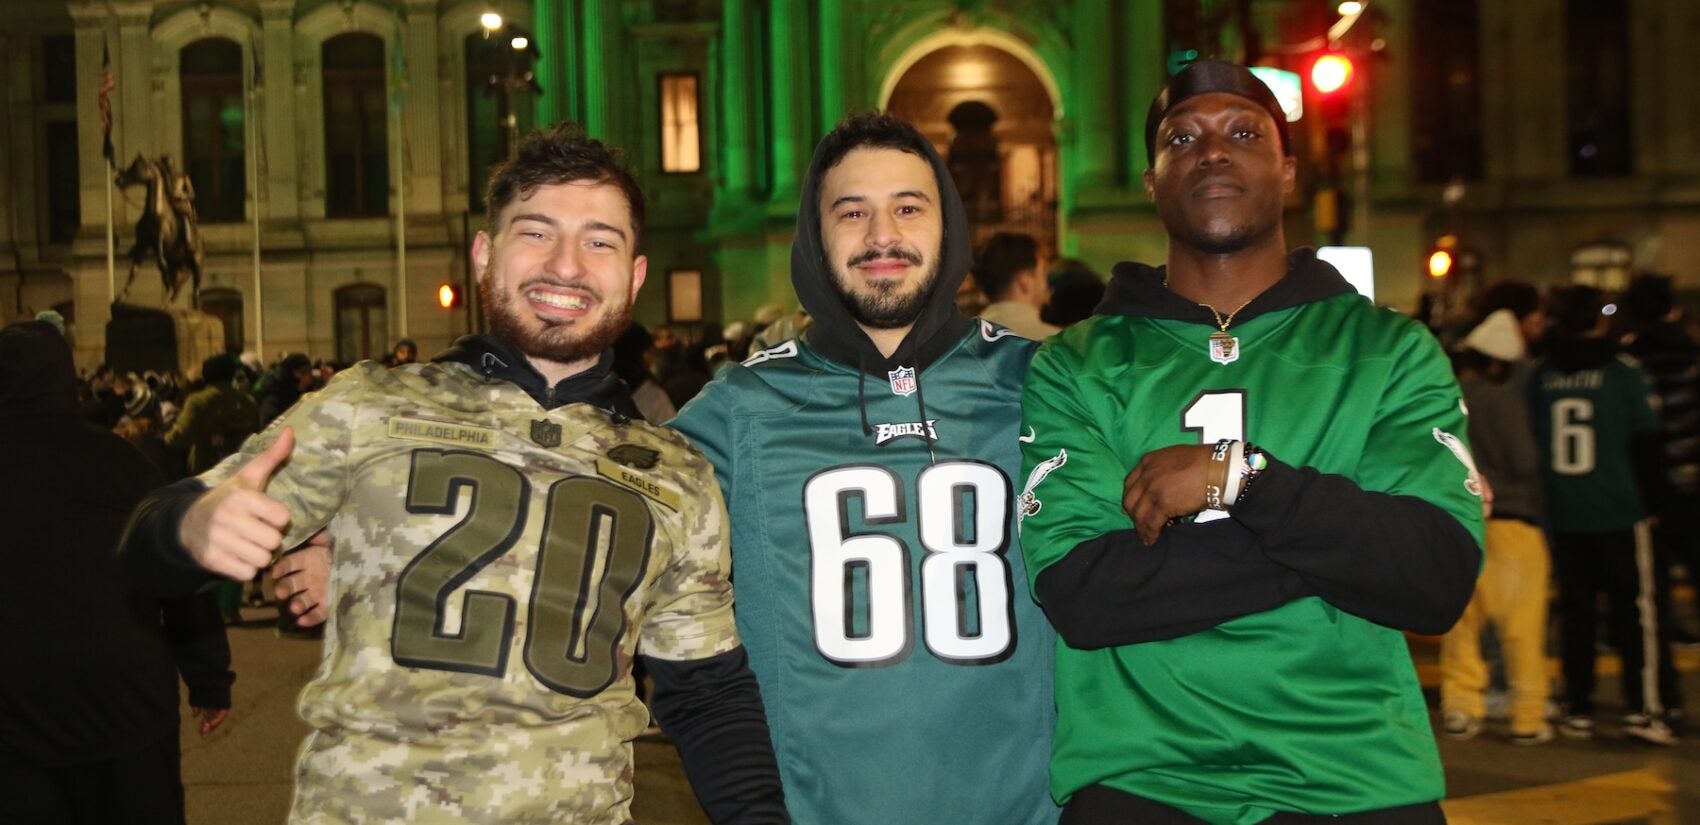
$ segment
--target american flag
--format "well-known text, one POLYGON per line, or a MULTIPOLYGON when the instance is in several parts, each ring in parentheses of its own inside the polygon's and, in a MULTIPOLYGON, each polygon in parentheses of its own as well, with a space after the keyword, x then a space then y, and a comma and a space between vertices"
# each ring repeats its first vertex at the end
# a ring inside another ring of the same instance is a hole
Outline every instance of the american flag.
POLYGON ((110 96, 117 86, 116 77, 111 67, 109 49, 103 45, 103 59, 101 77, 97 93, 97 102, 103 133, 103 156, 110 160, 114 155, 114 149, 111 138, 112 122, 112 110, 110 96))

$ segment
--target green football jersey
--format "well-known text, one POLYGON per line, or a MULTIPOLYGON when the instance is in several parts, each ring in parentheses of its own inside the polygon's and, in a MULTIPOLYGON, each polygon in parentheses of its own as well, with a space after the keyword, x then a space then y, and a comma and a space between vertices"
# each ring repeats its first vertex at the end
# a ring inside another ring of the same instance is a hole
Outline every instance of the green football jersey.
POLYGON ((1628 356, 1607 357, 1586 368, 1564 372, 1548 359, 1538 363, 1530 379, 1531 419, 1543 460, 1548 528, 1560 532, 1604 532, 1628 529, 1646 516, 1632 459, 1631 440, 1635 434, 1658 429, 1658 418, 1653 406, 1654 390, 1650 377, 1628 356))
POLYGON ((1012 479, 1018 467, 1019 386, 1034 344, 979 321, 956 346, 918 375, 900 368, 886 377, 862 375, 799 341, 786 342, 722 373, 670 423, 705 451, 724 489, 730 512, 739 631, 759 679, 791 814, 799 825, 1011 824, 1054 823, 1060 813, 1046 790, 1046 762, 1054 719, 1051 672, 1054 636, 1024 586, 1026 573, 1014 532, 1012 479))
MULTIPOLYGON (((1412 320, 1370 304, 1356 293, 1335 291, 1329 296, 1256 314, 1232 325, 1235 347, 1223 348, 1209 340, 1214 327, 1197 321, 1135 315, 1097 315, 1049 340, 1035 357, 1024 392, 1026 490, 1021 500, 1021 543, 1035 577, 1081 544, 1134 526, 1122 509, 1123 479, 1146 453, 1166 446, 1236 439, 1255 444, 1286 464, 1344 476, 1363 490, 1417 497, 1439 506, 1480 540, 1480 499, 1464 439, 1466 421, 1459 390, 1436 340, 1412 320)), ((1180 637, 1086 650, 1058 643, 1056 687, 1060 717, 1052 766, 1053 794, 1063 800, 1085 787, 1099 783, 1185 810, 1217 825, 1257 823, 1282 810, 1334 815, 1433 801, 1443 797, 1443 776, 1423 696, 1402 632, 1353 615, 1316 596, 1305 596, 1180 637)), ((1226 512, 1207 509, 1189 523, 1169 526, 1188 552, 1211 552, 1210 540, 1252 543, 1250 553, 1273 553, 1226 512)), ((1244 493, 1248 502, 1260 494, 1255 484, 1244 493)))

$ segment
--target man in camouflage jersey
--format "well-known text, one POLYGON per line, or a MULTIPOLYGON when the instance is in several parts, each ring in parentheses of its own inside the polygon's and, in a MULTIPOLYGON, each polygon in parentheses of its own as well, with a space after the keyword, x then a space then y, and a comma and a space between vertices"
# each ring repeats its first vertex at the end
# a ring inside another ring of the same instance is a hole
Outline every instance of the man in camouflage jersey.
POLYGON ((643 221, 643 193, 604 145, 559 129, 527 138, 514 158, 494 171, 487 200, 493 225, 474 240, 472 255, 493 334, 465 338, 434 362, 389 369, 364 361, 299 403, 219 466, 142 504, 125 544, 132 566, 157 590, 193 588, 211 572, 243 580, 322 528, 334 545, 324 662, 298 703, 313 731, 300 752, 292 823, 629 823, 633 767, 630 743, 648 721, 630 678, 634 654, 641 652, 656 683, 653 710, 674 737, 698 797, 716 822, 785 822, 786 817, 761 700, 733 622, 723 503, 710 466, 680 435, 644 424, 611 366, 610 344, 626 326, 648 262, 635 252, 643 221))

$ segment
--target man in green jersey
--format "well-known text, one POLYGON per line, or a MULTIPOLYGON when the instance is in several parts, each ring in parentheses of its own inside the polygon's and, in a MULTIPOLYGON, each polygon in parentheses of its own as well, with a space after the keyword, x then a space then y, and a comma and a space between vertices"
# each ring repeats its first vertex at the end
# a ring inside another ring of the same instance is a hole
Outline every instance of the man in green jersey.
POLYGON ((1046 791, 1045 764, 1054 717, 1050 684, 1053 637, 1038 608, 1018 584, 1027 578, 1014 538, 1012 480, 1018 468, 1019 385, 1035 345, 1001 327, 961 316, 952 300, 970 268, 970 227, 946 167, 932 145, 911 126, 886 114, 850 117, 819 142, 802 197, 792 255, 792 284, 814 323, 803 337, 782 343, 724 371, 671 422, 709 456, 729 504, 738 593, 737 623, 762 688, 790 810, 796 822, 817 825, 957 823, 988 825, 1055 823, 1059 812, 1046 791))
POLYGON ((1357 822, 1393 825, 1442 822, 1443 776, 1423 697, 1401 631, 1443 633, 1466 607, 1479 569, 1482 501, 1464 441, 1465 413, 1447 359, 1431 334, 1403 316, 1370 305, 1310 250, 1287 252, 1281 207, 1295 180, 1284 117, 1271 92, 1241 66, 1207 59, 1183 68, 1155 100, 1147 117, 1147 189, 1170 236, 1167 267, 1120 264, 1097 315, 1051 338, 1034 358, 1023 395, 1025 489, 1020 501, 1022 543, 1037 596, 1060 634, 1056 680, 1059 721, 1051 768, 1053 795, 1066 802, 1063 823, 1214 823, 1357 822))
POLYGON ((1669 495, 1651 378, 1604 333, 1603 296, 1593 287, 1571 286, 1552 295, 1550 312, 1554 325, 1527 388, 1537 444, 1541 447, 1548 529, 1552 531, 1553 565, 1559 586, 1565 713, 1558 730, 1568 738, 1587 739, 1593 736, 1597 594, 1607 593, 1612 640, 1620 657, 1624 708, 1620 729, 1627 736, 1652 744, 1674 746, 1678 740, 1663 718, 1667 707, 1681 707, 1680 697, 1667 696, 1660 688, 1677 682, 1670 671, 1668 623, 1658 621, 1655 593, 1659 572, 1647 516, 1658 496, 1669 495))

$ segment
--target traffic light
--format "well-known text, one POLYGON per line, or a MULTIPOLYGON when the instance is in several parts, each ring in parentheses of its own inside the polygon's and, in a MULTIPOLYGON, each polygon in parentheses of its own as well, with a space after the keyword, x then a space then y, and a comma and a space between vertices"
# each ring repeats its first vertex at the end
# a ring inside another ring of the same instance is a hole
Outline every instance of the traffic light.
POLYGON ((1428 259, 1428 273, 1431 278, 1439 279, 1447 277, 1451 272, 1453 265, 1453 257, 1449 251, 1442 249, 1437 249, 1432 251, 1428 259))
POLYGON ((446 310, 453 309, 461 305, 461 296, 460 289, 452 283, 444 282, 437 289, 437 300, 440 307, 446 310))
POLYGON ((1444 279, 1453 271, 1455 262, 1454 251, 1457 246, 1457 237, 1449 234, 1438 238, 1435 244, 1431 249, 1427 259, 1427 271, 1430 278, 1437 279, 1444 279))
POLYGON ((1356 74, 1356 69, 1351 59, 1345 55, 1337 52, 1324 52, 1311 66, 1310 77, 1313 88, 1321 95, 1325 97, 1349 93, 1351 84, 1356 74))

